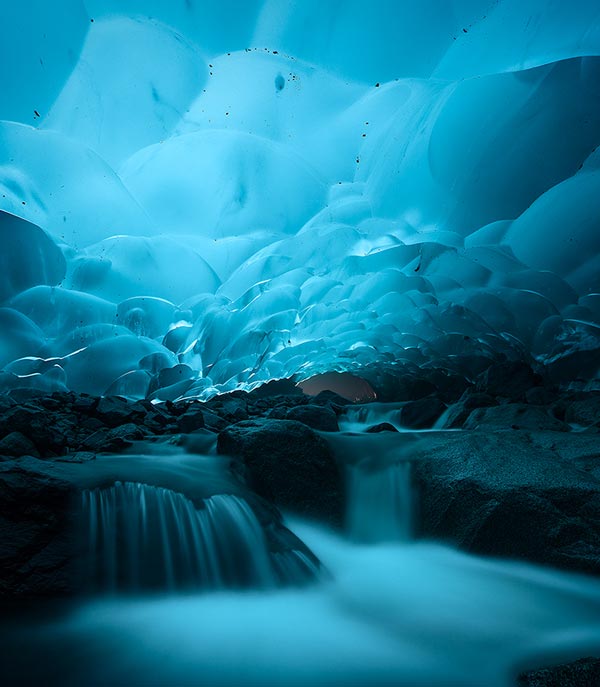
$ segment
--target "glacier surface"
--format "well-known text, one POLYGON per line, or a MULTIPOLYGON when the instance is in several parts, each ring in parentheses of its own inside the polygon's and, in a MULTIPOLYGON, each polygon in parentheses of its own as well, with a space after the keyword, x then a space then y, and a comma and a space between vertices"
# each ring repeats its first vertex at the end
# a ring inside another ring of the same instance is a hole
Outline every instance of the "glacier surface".
POLYGON ((0 393, 19 389, 62 390, 163 399, 198 398, 292 376, 301 382, 317 374, 406 361, 420 366, 467 356, 529 358, 557 370, 558 381, 598 380, 600 369, 600 5, 590 0, 428 0, 417 3, 393 0, 220 0, 61 0, 32 2, 3 4, 0 29, 0 393))

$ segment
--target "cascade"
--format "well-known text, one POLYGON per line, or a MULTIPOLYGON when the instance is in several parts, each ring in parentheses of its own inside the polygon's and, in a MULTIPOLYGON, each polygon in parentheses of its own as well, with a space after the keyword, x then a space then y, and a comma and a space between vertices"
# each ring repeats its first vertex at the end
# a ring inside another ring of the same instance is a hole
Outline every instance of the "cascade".
POLYGON ((361 465, 347 467, 348 500, 347 517, 347 527, 350 535, 356 540, 368 543, 396 541, 409 541, 413 532, 413 496, 411 486, 411 464, 407 460, 396 464, 375 468, 366 468, 361 465))
POLYGON ((315 565, 304 554, 293 552, 278 553, 272 558, 262 526, 246 501, 238 496, 219 494, 207 499, 199 509, 183 495, 172 490, 139 483, 117 482, 111 487, 83 491, 83 508, 88 525, 89 559, 89 577, 91 590, 116 591, 208 589, 248 587, 269 588, 281 582, 302 582, 315 571, 315 565))

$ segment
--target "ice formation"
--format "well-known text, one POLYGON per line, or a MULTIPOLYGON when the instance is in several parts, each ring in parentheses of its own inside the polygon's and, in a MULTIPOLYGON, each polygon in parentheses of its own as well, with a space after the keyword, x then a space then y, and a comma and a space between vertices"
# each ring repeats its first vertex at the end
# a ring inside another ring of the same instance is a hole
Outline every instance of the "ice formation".
POLYGON ((569 362, 559 368, 568 379, 598 377, 598 358, 578 354, 600 350, 600 31, 600 5, 589 0, 427 0, 420 2, 337 0, 60 0, 59 4, 38 1, 3 4, 0 26, 0 241, 0 391, 28 388, 175 399, 200 397, 290 376, 302 381, 317 373, 357 369, 366 364, 396 360, 421 363, 461 354, 532 356, 540 363, 569 362))

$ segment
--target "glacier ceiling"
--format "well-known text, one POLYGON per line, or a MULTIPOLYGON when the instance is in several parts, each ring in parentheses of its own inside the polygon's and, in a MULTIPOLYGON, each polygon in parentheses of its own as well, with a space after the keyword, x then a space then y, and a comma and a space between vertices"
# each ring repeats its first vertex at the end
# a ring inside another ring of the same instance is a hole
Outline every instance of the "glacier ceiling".
MULTIPOLYGON (((399 360, 421 363, 461 355, 531 356, 544 364, 600 349, 600 4, 589 0, 370 0, 58 0, 2 3, 0 30, 0 391, 32 388, 168 398, 199 397, 293 375, 301 380, 317 373, 399 360)), ((590 356, 566 369, 574 378, 599 376, 590 356)))

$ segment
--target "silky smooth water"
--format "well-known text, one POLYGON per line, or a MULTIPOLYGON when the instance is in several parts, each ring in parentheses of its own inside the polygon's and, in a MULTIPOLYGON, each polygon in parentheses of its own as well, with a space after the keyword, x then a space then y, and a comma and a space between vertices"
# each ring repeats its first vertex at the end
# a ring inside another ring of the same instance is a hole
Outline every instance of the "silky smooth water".
POLYGON ((200 594, 88 600, 60 617, 12 628, 2 644, 7 654, 4 673, 9 679, 17 674, 22 684, 104 687, 111 685, 161 687, 208 685, 218 687, 295 685, 339 686, 494 687, 513 685, 519 670, 590 655, 600 650, 600 583, 592 580, 522 564, 484 560, 440 546, 428 544, 394 544, 360 545, 313 525, 292 522, 292 527, 320 557, 332 575, 310 587, 261 591, 223 591, 200 594))

